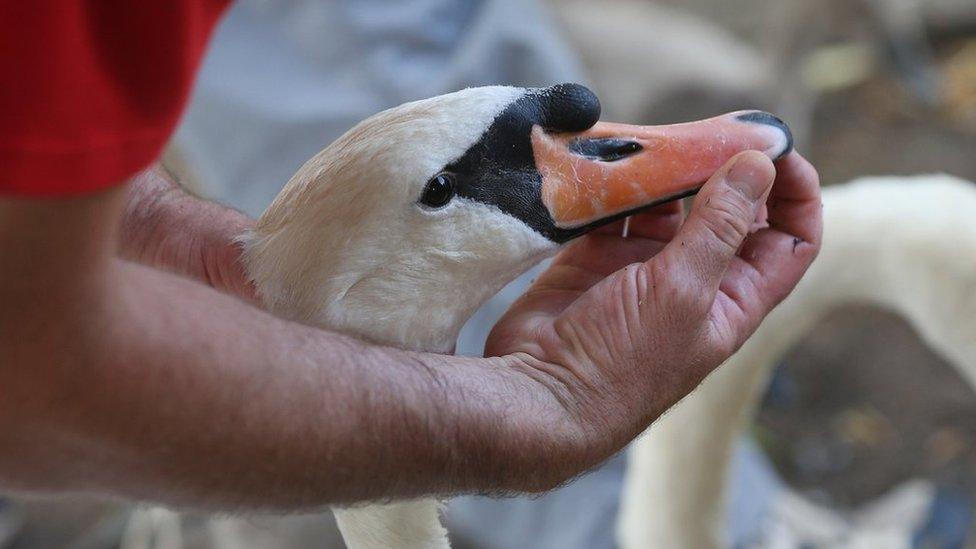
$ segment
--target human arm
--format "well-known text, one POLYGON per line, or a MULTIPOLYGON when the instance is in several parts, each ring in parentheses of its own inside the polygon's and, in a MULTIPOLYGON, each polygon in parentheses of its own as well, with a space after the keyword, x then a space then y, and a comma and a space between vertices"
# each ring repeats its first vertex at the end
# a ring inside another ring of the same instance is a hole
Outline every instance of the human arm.
POLYGON ((340 502, 423 493, 532 487, 527 468, 513 459, 522 437, 535 438, 522 414, 505 414, 509 398, 530 398, 534 388, 498 368, 499 362, 416 354, 366 345, 353 339, 283 321, 192 281, 115 257, 116 221, 124 208, 127 190, 123 187, 83 198, 48 201, 0 199, 0 303, 0 387, 0 484, 7 488, 34 491, 88 491, 214 509, 259 508, 292 509, 340 502))
MULTIPOLYGON (((51 201, 0 199, 0 350, 5 358, 0 367, 0 485, 34 491, 91 491, 213 509, 260 508, 290 509, 375 498, 438 493, 536 491, 556 485, 612 454, 686 393, 736 348, 762 317, 794 284, 815 254, 819 240, 819 207, 815 174, 805 162, 795 157, 782 163, 780 179, 770 203, 770 228, 748 238, 742 258, 733 254, 763 199, 721 198, 730 191, 719 176, 700 194, 696 211, 670 246, 675 252, 659 254, 642 268, 617 269, 655 256, 681 220, 673 211, 637 217, 630 240, 603 234, 585 238, 567 250, 496 328, 488 349, 496 358, 476 359, 410 353, 367 345, 352 339, 276 319, 240 301, 182 278, 116 258, 117 222, 125 206, 125 187, 82 198, 51 201), (741 260, 756 269, 744 291, 741 260)), ((773 173, 764 167, 758 185, 767 190, 773 173)))

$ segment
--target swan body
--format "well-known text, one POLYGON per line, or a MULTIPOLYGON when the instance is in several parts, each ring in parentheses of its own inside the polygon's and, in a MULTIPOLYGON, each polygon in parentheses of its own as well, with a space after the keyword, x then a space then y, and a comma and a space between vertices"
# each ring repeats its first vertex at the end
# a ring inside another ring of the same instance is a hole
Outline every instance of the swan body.
MULTIPOLYGON (((591 92, 580 85, 566 84, 543 89, 499 87, 476 88, 396 107, 362 122, 305 164, 288 183, 251 232, 243 237, 246 268, 267 308, 279 316, 357 336, 378 343, 420 351, 451 352, 461 326, 476 308, 511 280, 573 238, 643 208, 692 193, 729 158, 744 150, 762 150, 774 159, 792 149, 792 138, 784 124, 770 115, 754 111, 735 113, 700 122, 659 127, 598 123, 600 104, 591 92)), ((441 548, 450 546, 434 498, 336 509, 335 515, 346 543, 353 548, 441 548)))
POLYGON ((958 369, 963 378, 976 388, 976 268, 976 185, 946 175, 869 178, 824 189, 824 238, 820 255, 793 293, 773 312, 740 351, 637 440, 630 453, 618 524, 618 540, 622 548, 717 547, 729 545, 724 538, 726 473, 733 446, 754 414, 771 372, 782 356, 832 310, 847 303, 866 303, 892 310, 907 319, 927 343, 958 369))

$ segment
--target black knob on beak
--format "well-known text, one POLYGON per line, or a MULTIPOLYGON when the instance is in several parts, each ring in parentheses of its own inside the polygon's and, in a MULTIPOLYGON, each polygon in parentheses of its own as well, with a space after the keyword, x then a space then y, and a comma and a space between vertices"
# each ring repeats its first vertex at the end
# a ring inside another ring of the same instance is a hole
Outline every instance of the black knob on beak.
POLYGON ((556 133, 571 132, 580 132, 590 128, 599 120, 601 109, 599 100, 593 92, 583 85, 572 83, 565 83, 538 90, 537 103, 541 111, 540 125, 548 131, 556 133))

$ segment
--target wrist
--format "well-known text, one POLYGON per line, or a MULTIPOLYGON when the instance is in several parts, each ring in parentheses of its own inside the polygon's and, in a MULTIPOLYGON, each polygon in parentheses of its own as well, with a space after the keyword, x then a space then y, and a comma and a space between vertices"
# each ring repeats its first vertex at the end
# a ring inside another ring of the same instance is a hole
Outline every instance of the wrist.
POLYGON ((156 266, 165 235, 164 228, 172 225, 172 206, 181 199, 183 194, 178 187, 160 167, 153 166, 136 175, 131 182, 121 222, 119 253, 126 259, 152 266, 156 266))
POLYGON ((159 167, 154 166, 137 175, 133 180, 122 223, 120 254, 127 259, 196 279, 222 291, 253 300, 254 291, 239 261, 242 249, 236 239, 253 225, 253 220, 235 210, 192 196, 177 185, 166 171, 159 167))
POLYGON ((450 356, 449 373, 461 386, 443 392, 451 400, 448 431, 456 434, 448 478, 467 479, 467 486, 462 490, 483 493, 540 492, 552 489, 589 467, 581 424, 567 406, 559 390, 554 390, 525 367, 522 357, 511 355, 480 359, 450 356))
POLYGON ((501 357, 509 371, 526 380, 535 394, 534 398, 540 409, 531 416, 537 420, 529 424, 532 430, 529 436, 545 441, 542 458, 548 469, 542 478, 544 482, 540 489, 547 490, 556 487, 584 472, 608 457, 617 449, 608 422, 602 420, 608 412, 606 404, 594 401, 592 395, 601 391, 594 387, 582 387, 567 367, 540 359, 529 353, 519 352, 501 357))
POLYGON ((203 269, 202 281, 219 290, 253 301, 257 299, 253 285, 247 277, 241 258, 243 250, 239 237, 253 227, 253 220, 235 210, 185 194, 174 210, 175 223, 191 227, 193 245, 198 249, 203 269))

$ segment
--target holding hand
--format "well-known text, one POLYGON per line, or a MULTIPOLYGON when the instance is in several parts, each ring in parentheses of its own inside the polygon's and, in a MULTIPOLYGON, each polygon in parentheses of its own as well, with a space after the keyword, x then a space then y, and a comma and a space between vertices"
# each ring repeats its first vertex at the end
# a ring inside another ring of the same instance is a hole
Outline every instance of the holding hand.
POLYGON ((133 179, 123 217, 119 252, 122 257, 145 265, 170 271, 202 282, 218 290, 252 301, 256 300, 253 287, 246 277, 240 260, 241 250, 235 239, 253 225, 253 220, 235 210, 191 196, 175 183, 170 173, 160 166, 153 166, 140 173, 133 179))
POLYGON ((554 395, 571 419, 570 439, 555 444, 568 451, 557 466, 569 467, 565 475, 575 474, 618 450, 691 390, 741 346, 768 313, 791 292, 819 251, 821 232, 819 179, 813 167, 795 152, 774 164, 762 153, 746 152, 735 157, 714 175, 697 196, 689 215, 682 225, 680 204, 666 205, 632 218, 628 238, 621 237, 619 225, 582 238, 565 249, 497 324, 487 344, 487 354, 506 357, 510 365, 533 379, 554 395), (768 226, 750 234, 754 221, 768 210, 768 226))

